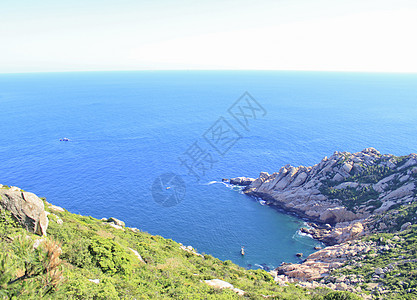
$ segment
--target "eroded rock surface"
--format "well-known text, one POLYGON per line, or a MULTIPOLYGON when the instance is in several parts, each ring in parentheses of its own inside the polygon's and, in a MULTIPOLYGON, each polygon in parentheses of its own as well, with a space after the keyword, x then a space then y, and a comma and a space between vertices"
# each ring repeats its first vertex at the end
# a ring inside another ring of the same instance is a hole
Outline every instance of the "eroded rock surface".
MULTIPOLYGON (((285 263, 270 273, 275 276, 275 280, 281 285, 291 283, 310 288, 321 286, 337 290, 345 290, 361 293, 361 284, 367 279, 360 275, 340 276, 333 278, 332 274, 341 268, 361 267, 361 260, 392 249, 395 245, 380 245, 360 238, 372 233, 405 231, 417 222, 414 216, 415 206, 411 204, 417 200, 417 155, 396 156, 389 154, 383 155, 373 148, 367 148, 360 152, 354 153, 336 151, 332 156, 326 157, 319 163, 311 167, 286 165, 277 172, 270 174, 264 172, 243 190, 246 194, 265 200, 268 205, 275 205, 309 219, 309 227, 300 230, 329 245, 308 256, 303 262, 296 264, 285 263)), ((384 269, 376 269, 374 277, 384 277, 384 269)), ((374 287, 368 282, 368 288, 383 291, 381 286, 374 287)))
POLYGON ((346 242, 338 245, 330 246, 309 255, 303 263, 299 264, 286 264, 276 269, 278 273, 277 275, 284 275, 297 281, 309 281, 318 280, 329 275, 331 270, 342 266, 348 258, 357 257, 372 250, 372 243, 361 242, 359 243, 346 242))
MULTIPOLYGON (((383 155, 373 148, 367 148, 358 153, 336 152, 331 157, 326 157, 319 163, 311 167, 286 165, 272 175, 262 171, 259 177, 244 189, 244 193, 266 200, 268 204, 279 206, 289 211, 293 211, 314 221, 321 223, 328 223, 333 225, 345 222, 354 222, 358 220, 364 220, 373 214, 385 212, 394 206, 409 203, 416 200, 417 172, 417 154, 400 157, 388 154, 383 155)), ((349 234, 341 234, 350 238, 349 234)))
POLYGON ((231 184, 242 186, 247 186, 251 184, 251 183, 256 180, 254 178, 242 177, 238 177, 236 178, 232 178, 229 180, 230 184, 231 184))
POLYGON ((46 235, 47 226, 49 221, 46 214, 43 201, 38 197, 35 194, 23 191, 16 187, 10 188, 0 188, 0 209, 4 209, 10 211, 15 220, 29 231, 41 235, 46 235))

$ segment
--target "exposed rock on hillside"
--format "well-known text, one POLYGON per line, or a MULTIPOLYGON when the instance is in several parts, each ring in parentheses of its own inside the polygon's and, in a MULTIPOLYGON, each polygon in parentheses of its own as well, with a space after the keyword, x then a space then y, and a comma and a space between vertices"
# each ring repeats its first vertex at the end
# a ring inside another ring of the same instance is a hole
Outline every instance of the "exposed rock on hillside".
POLYGON ((112 223, 116 225, 121 227, 125 227, 125 223, 122 221, 113 217, 111 217, 108 219, 107 220, 108 223, 112 223))
POLYGON ((323 228, 313 223, 310 223, 310 228, 301 228, 301 232, 311 235, 312 237, 321 241, 329 245, 339 244, 343 242, 353 240, 365 235, 365 226, 360 222, 355 222, 353 223, 345 223, 347 224, 340 223, 332 228, 323 228))
POLYGON ((373 250, 373 244, 370 242, 359 242, 357 243, 347 242, 341 244, 327 247, 308 256, 302 264, 286 264, 276 269, 278 275, 284 275, 291 279, 295 279, 295 281, 307 281, 318 280, 329 275, 331 270, 341 267, 347 259, 354 257, 359 258, 360 256, 373 250))
POLYGON ((210 280, 205 280, 204 282, 209 285, 215 288, 220 289, 230 289, 237 293, 238 295, 242 296, 246 293, 243 290, 235 288, 233 285, 225 281, 218 279, 214 279, 210 280))
POLYGON ((46 235, 46 231, 48 226, 48 219, 44 207, 44 202, 33 193, 25 192, 16 187, 8 188, 2 187, 0 190, 0 209, 4 209, 10 211, 12 215, 16 220, 19 223, 29 231, 41 235, 46 235))
POLYGON ((287 210, 296 212, 318 222, 333 224, 365 219, 375 213, 381 213, 399 205, 409 203, 416 199, 417 161, 417 154, 411 154, 407 156, 398 157, 389 154, 381 155, 375 148, 367 148, 358 153, 336 152, 329 158, 325 157, 321 162, 311 167, 302 166, 298 167, 287 165, 283 167, 277 173, 269 174, 263 171, 258 178, 245 188, 245 193, 267 200, 268 204, 280 206, 287 210))
MULTIPOLYGON (((308 228, 301 228, 302 232, 331 245, 312 254, 299 264, 284 264, 271 272, 279 284, 284 285, 288 282, 295 282, 299 285, 306 287, 326 286, 332 289, 360 292, 362 283, 367 282, 367 289, 381 293, 390 291, 380 283, 376 284, 371 281, 381 280, 392 267, 376 268, 370 278, 354 274, 348 276, 332 276, 341 268, 348 270, 353 268, 361 269, 361 261, 366 260, 367 264, 378 254, 403 252, 394 241, 403 240, 396 236, 391 241, 384 243, 383 239, 377 242, 360 238, 373 233, 384 232, 407 233, 417 221, 417 154, 412 154, 400 157, 388 154, 383 155, 373 148, 368 148, 358 153, 336 152, 329 158, 325 157, 321 162, 311 167, 285 165, 278 172, 271 174, 262 171, 259 177, 243 189, 246 194, 266 200, 268 205, 276 205, 288 211, 292 211, 313 221, 308 228)), ((401 261, 408 253, 404 254, 394 258, 401 261)), ((400 272, 394 276, 401 276, 400 272)), ((405 262, 415 261, 410 259, 405 262)))

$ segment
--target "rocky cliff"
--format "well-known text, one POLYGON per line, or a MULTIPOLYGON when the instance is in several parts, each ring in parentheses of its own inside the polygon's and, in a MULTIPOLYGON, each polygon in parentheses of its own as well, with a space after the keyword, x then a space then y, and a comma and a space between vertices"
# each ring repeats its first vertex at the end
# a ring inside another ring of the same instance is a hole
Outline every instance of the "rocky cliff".
POLYGON ((324 242, 329 246, 310 255, 300 264, 284 264, 272 272, 278 283, 296 282, 300 285, 306 287, 326 286, 335 289, 360 292, 364 282, 373 293, 392 293, 392 287, 385 286, 383 282, 384 277, 379 275, 377 271, 370 269, 370 275, 354 280, 345 276, 340 276, 331 281, 329 275, 344 266, 350 270, 362 259, 370 259, 369 265, 374 266, 372 260, 376 251, 387 257, 386 252, 396 259, 400 260, 410 254, 406 248, 397 247, 393 244, 381 245, 368 239, 378 233, 402 233, 417 223, 417 154, 401 156, 382 154, 374 148, 367 148, 360 152, 354 153, 336 151, 332 156, 323 158, 320 163, 309 167, 301 166, 297 167, 286 165, 272 175, 261 171, 259 178, 254 179, 242 177, 230 179, 230 183, 245 186, 244 191, 248 195, 266 200, 267 204, 279 206, 285 210, 295 212, 312 221, 307 228, 300 230, 324 242), (391 251, 396 251, 402 255, 393 255, 391 251), (373 284, 374 280, 381 280, 379 284, 373 284))
POLYGON ((417 163, 417 154, 412 154, 400 157, 389 154, 382 155, 375 148, 367 148, 358 153, 340 152, 335 152, 332 156, 323 158, 321 162, 313 166, 307 167, 303 166, 295 167, 288 165, 282 167, 279 171, 272 174, 262 172, 259 177, 244 189, 246 194, 262 198, 270 205, 277 205, 289 211, 294 211, 319 223, 335 225, 339 223, 365 219, 373 215, 385 212, 400 205, 410 203, 416 199, 417 163))

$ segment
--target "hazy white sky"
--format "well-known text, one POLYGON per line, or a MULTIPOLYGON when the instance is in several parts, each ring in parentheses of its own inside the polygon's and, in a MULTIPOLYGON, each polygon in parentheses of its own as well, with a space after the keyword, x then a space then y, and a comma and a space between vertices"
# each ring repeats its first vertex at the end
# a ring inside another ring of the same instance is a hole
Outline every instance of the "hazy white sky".
POLYGON ((278 0, 202 1, 180 0, 176 1, 142 0, 0 0, 0 72, 74 71, 91 70, 196 69, 314 70, 417 72, 417 0, 278 0))

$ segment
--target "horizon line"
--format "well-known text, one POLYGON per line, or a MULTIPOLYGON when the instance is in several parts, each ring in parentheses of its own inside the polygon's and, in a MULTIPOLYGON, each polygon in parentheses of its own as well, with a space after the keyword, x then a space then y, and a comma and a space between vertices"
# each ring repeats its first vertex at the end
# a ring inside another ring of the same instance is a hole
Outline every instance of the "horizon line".
POLYGON ((384 74, 417 74, 417 71, 393 71, 351 70, 321 70, 301 69, 297 70, 291 69, 135 69, 131 70, 121 69, 110 69, 108 70, 75 70, 53 71, 33 71, 11 72, 0 72, 0 75, 15 74, 36 74, 59 73, 87 73, 122 72, 161 72, 176 71, 193 72, 197 71, 210 72, 237 72, 241 71, 246 72, 311 72, 334 73, 361 73, 384 74))

